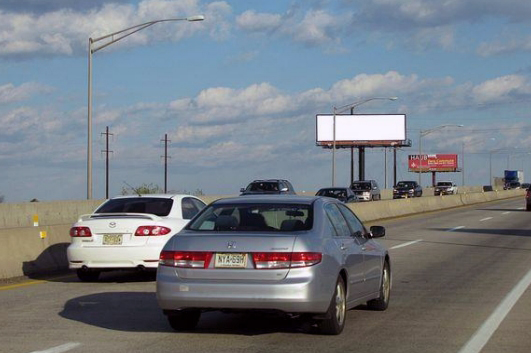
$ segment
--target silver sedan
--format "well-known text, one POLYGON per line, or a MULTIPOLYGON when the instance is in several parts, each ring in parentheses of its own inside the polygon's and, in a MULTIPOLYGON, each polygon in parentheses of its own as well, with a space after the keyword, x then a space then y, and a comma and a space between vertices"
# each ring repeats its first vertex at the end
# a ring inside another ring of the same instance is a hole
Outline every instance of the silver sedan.
POLYGON ((339 200, 322 197, 282 196, 250 196, 243 198, 222 199, 214 202, 201 211, 185 228, 170 239, 162 250, 157 275, 157 297, 159 305, 175 330, 193 330, 198 323, 202 312, 209 310, 259 310, 284 312, 302 319, 323 334, 340 334, 344 327, 347 310, 363 303, 373 310, 385 310, 389 302, 391 286, 391 266, 388 251, 373 238, 385 236, 385 228, 373 225, 369 232, 351 210, 339 200))

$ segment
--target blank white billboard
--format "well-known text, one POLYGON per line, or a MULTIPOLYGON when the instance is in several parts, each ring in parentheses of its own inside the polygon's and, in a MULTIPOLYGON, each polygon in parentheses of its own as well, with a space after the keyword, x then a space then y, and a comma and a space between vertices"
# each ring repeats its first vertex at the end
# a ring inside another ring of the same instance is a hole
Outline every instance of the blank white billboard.
MULTIPOLYGON (((355 114, 353 115, 336 115, 336 132, 335 137, 336 145, 341 145, 341 142, 345 142, 350 145, 357 142, 384 141, 402 141, 406 140, 406 114, 379 114, 375 115, 365 114, 355 114)), ((320 114, 316 116, 316 141, 318 145, 328 144, 334 140, 333 133, 333 114, 320 114)))

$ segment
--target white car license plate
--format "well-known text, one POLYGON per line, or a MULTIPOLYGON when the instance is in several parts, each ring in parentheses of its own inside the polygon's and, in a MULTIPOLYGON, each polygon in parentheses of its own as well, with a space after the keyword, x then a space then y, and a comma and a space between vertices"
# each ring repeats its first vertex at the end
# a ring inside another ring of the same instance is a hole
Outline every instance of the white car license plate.
POLYGON ((215 268, 246 268, 247 264, 247 254, 239 253, 216 253, 215 262, 215 268))
POLYGON ((122 243, 122 238, 123 240, 122 234, 104 234, 102 244, 105 245, 121 245, 122 243))

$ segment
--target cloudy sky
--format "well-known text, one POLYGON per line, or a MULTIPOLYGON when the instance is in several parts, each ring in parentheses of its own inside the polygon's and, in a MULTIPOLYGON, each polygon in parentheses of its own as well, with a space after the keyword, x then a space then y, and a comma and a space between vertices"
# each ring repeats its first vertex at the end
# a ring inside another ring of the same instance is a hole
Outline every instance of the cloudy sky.
MULTIPOLYGON (((315 146, 315 116, 337 107, 372 97, 400 97, 397 101, 375 100, 357 107, 357 113, 407 114, 407 135, 413 147, 398 150, 397 179, 418 179, 407 170, 407 155, 418 153, 419 133, 445 124, 465 126, 441 128, 421 138, 424 153, 448 153, 465 154, 465 185, 487 185, 492 161, 492 176, 500 176, 504 169, 523 169, 531 179, 531 3, 519 0, 371 0, 313 1, 93 0, 1 0, 0 5, 0 192, 6 202, 85 199, 87 195, 87 97, 88 37, 96 38, 148 21, 204 14, 204 22, 177 21, 156 24, 93 54, 93 198, 105 198, 105 128, 110 129, 110 195, 117 195, 125 185, 164 184, 164 135, 169 139, 168 189, 178 191, 202 190, 206 194, 234 194, 254 178, 288 178, 298 191, 311 191, 331 184, 332 152, 315 146)), ((392 155, 379 148, 366 151, 366 177, 390 188, 392 181, 392 155)), ((350 178, 350 149, 336 152, 336 184, 347 185, 350 178)), ((445 173, 438 177, 462 183, 461 173, 445 173)), ((424 175, 423 186, 431 183, 430 175, 424 175)))

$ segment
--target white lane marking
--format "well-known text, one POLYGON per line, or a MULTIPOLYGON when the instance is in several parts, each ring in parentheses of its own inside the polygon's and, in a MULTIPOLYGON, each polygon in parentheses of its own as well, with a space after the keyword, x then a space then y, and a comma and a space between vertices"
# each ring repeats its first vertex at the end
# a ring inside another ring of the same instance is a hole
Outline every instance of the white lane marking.
POLYGON ((422 241, 422 239, 418 239, 418 240, 408 242, 398 245, 392 247, 389 249, 396 249, 408 246, 422 241))
POLYGON ((531 269, 511 291, 498 306, 490 316, 475 333, 471 338, 461 349, 458 353, 479 353, 492 336, 511 309, 531 284, 531 269))
POLYGON ((504 215, 511 213, 510 212, 510 211, 506 211, 506 212, 501 213, 504 215))
POLYGON ((448 232, 450 232, 464 228, 466 227, 464 226, 460 226, 456 227, 446 230, 448 232))
POLYGON ((74 342, 70 342, 65 344, 42 351, 35 351, 31 353, 60 353, 68 351, 77 347, 81 345, 80 343, 74 342))
POLYGON ((494 217, 488 217, 481 219, 480 222, 486 221, 491 219, 494 217))

